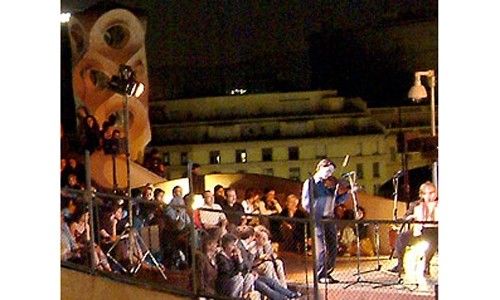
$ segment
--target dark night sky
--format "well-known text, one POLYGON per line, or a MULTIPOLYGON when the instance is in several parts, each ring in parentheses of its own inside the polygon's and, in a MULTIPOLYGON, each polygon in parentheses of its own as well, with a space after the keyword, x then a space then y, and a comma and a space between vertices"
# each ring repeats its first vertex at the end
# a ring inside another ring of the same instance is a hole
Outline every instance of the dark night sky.
MULTIPOLYGON (((269 82, 253 90, 261 92, 336 88, 344 96, 360 96, 369 102, 370 106, 405 105, 405 94, 411 84, 412 74, 404 68, 405 59, 393 61, 393 70, 387 62, 376 64, 379 59, 357 50, 363 47, 362 41, 352 38, 351 31, 358 32, 390 20, 437 19, 437 0, 391 0, 289 1, 280 4, 270 4, 266 1, 233 0, 229 1, 129 1, 118 2, 131 7, 137 7, 147 11, 148 23, 146 38, 148 66, 151 77, 164 73, 170 73, 162 79, 171 83, 173 78, 184 77, 184 90, 175 94, 158 91, 152 85, 153 97, 168 98, 219 95, 224 93, 228 85, 263 78, 269 82), (237 74, 228 71, 239 65, 245 65, 237 74), (238 81, 232 77, 252 77, 238 81), (366 83, 375 80, 372 87, 366 83), (339 29, 350 30, 338 33, 339 29), (200 82, 208 86, 195 85, 200 82), (203 74, 199 79, 196 74, 203 74)), ((76 1, 62 0, 61 11, 79 11, 99 2, 94 0, 76 1)))

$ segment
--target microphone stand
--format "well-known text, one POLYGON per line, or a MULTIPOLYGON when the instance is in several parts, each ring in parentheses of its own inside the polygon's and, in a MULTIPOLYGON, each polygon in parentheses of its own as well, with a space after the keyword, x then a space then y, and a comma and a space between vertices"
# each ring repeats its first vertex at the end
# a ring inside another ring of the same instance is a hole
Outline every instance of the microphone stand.
MULTIPOLYGON (((382 268, 379 259, 379 252, 378 246, 377 248, 377 261, 378 265, 376 269, 372 270, 363 271, 362 273, 360 270, 360 254, 361 256, 359 229, 360 223, 356 222, 355 227, 357 250, 357 272, 353 275, 357 276, 356 281, 350 283, 343 288, 345 289, 358 283, 376 284, 380 284, 380 282, 371 281, 367 280, 363 280, 361 275, 369 273, 374 271, 378 271, 382 268)), ((347 174, 351 188, 350 191, 353 202, 355 218, 357 221, 359 216, 358 207, 357 192, 354 190, 356 178, 356 172, 351 172, 347 174)), ((377 242, 377 247, 379 243, 378 223, 377 225, 376 232, 377 242)))
MULTIPOLYGON (((357 249, 357 272, 353 275, 357 276, 356 281, 344 286, 344 289, 359 283, 370 284, 374 284, 373 289, 377 288, 395 285, 401 284, 404 281, 400 277, 397 282, 393 282, 387 283, 377 281, 365 280, 362 279, 362 275, 377 271, 382 271, 382 265, 380 262, 380 239, 379 224, 375 223, 375 245, 377 257, 377 267, 374 269, 360 272, 360 257, 361 253, 360 246, 360 239, 359 230, 360 222, 356 222, 355 226, 357 249)), ((351 187, 350 193, 353 200, 355 216, 357 221, 359 215, 358 208, 357 194, 353 189, 356 179, 355 180, 356 173, 348 173, 348 177, 351 187)))

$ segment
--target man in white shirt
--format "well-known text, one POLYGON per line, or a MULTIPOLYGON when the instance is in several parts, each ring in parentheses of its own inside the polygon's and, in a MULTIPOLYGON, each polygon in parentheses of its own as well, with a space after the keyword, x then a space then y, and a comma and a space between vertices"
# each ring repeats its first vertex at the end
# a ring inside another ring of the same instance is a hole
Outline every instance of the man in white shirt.
POLYGON ((214 197, 211 191, 207 190, 203 193, 205 203, 199 210, 200 221, 204 229, 221 228, 224 233, 228 222, 224 213, 221 206, 215 203, 214 202, 214 197), (217 210, 219 211, 212 211, 217 210))

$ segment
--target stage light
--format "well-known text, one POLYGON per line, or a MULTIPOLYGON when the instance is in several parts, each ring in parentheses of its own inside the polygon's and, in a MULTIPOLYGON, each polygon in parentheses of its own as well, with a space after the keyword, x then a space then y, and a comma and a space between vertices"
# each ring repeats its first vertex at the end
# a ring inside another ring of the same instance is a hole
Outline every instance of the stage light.
POLYGON ((144 84, 135 80, 135 73, 130 66, 120 65, 119 70, 119 75, 113 75, 111 79, 109 80, 108 84, 108 88, 113 91, 122 95, 126 95, 129 97, 140 97, 143 93, 145 89, 144 84))
POLYGON ((137 98, 141 96, 145 89, 145 87, 143 83, 138 82, 128 83, 126 90, 127 95, 132 96, 137 98))

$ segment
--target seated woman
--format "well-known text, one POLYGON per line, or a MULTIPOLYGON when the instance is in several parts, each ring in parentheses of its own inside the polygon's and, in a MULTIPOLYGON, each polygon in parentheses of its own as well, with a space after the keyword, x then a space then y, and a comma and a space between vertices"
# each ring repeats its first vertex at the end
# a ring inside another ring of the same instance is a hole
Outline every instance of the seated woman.
POLYGON ((125 238, 125 236, 120 236, 121 232, 119 227, 119 223, 122 219, 123 215, 123 208, 117 203, 113 203, 110 208, 105 211, 100 221, 101 228, 100 228, 99 232, 101 239, 101 245, 106 252, 116 243, 116 245, 113 251, 115 257, 117 261, 125 262, 128 258, 128 239, 125 238))
MULTIPOLYGON (((424 240, 429 242, 429 246, 425 253, 425 274, 429 276, 430 272, 429 263, 437 249, 438 241, 438 228, 437 224, 412 224, 411 225, 409 230, 400 232, 397 238, 395 248, 395 254, 398 258, 398 264, 389 271, 403 273, 403 260, 407 246, 416 244, 419 240, 424 240)), ((438 202, 436 185, 429 181, 425 181, 419 188, 419 199, 411 203, 403 218, 405 221, 438 221, 438 202)))
MULTIPOLYGON (((280 214, 280 216, 291 218, 305 219, 301 221, 287 220, 282 220, 279 228, 280 234, 280 249, 302 253, 305 251, 305 234, 304 229, 308 221, 308 214, 299 204, 299 198, 293 194, 289 194, 286 199, 286 206, 280 214)), ((310 238, 310 232, 308 231, 306 236, 310 238)))
POLYGON ((84 249, 94 255, 94 260, 96 264, 97 269, 102 271, 103 270, 111 272, 112 270, 104 253, 100 247, 97 244, 93 243, 94 250, 92 253, 91 248, 90 225, 89 223, 90 215, 89 211, 83 208, 80 208, 75 212, 73 220, 70 225, 70 231, 79 247, 80 248, 84 249))
POLYGON ((199 291, 205 295, 216 295, 216 281, 218 273, 218 269, 215 258, 216 255, 220 250, 218 246, 219 235, 205 232, 201 239, 201 251, 197 251, 196 256, 196 262, 198 275, 199 285, 199 291))
POLYGON ((68 261, 79 262, 81 258, 80 250, 79 246, 76 242, 65 219, 65 214, 64 210, 61 210, 61 230, 60 235, 61 233, 61 261, 68 261))
POLYGON ((274 253, 273 248, 271 242, 269 238, 270 233, 263 225, 259 225, 255 227, 255 249, 256 249, 254 265, 254 270, 256 270, 259 275, 269 277, 274 279, 278 281, 283 287, 287 287, 283 261, 277 257, 276 253, 274 253))

